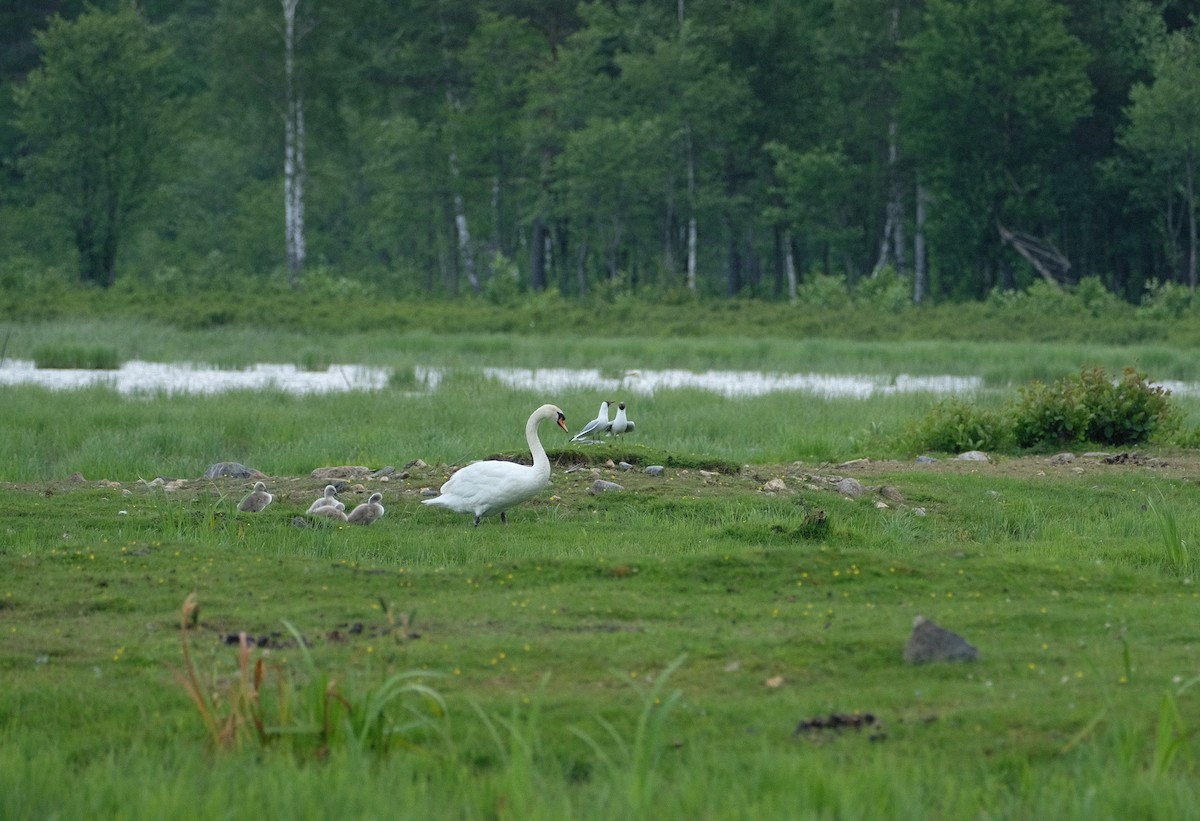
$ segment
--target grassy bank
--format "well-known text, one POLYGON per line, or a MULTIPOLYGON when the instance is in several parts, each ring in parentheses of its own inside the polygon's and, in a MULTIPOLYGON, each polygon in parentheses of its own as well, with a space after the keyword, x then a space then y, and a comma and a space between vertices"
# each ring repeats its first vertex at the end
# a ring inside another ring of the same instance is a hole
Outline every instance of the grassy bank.
POLYGON ((551 492, 514 512, 508 528, 422 507, 418 490, 445 475, 436 466, 383 485, 388 514, 371 528, 293 526, 322 483, 306 478, 273 480, 277 503, 255 517, 233 513, 241 482, 193 482, 178 491, 90 485, 0 489, 7 516, 2 601, 6 685, 0 789, 7 817, 182 812, 240 817, 266 812, 339 817, 904 817, 1128 816, 1187 816, 1195 807, 1195 620, 1200 608, 1190 572, 1169 557, 1158 513, 1169 512, 1185 537, 1200 525, 1190 501, 1192 462, 1054 465, 1042 459, 979 465, 760 468, 735 475, 674 468, 663 478, 600 469, 626 491, 592 497, 590 471, 557 472, 551 492), (201 608, 187 635, 199 678, 221 712, 235 705, 239 631, 258 641, 249 656, 265 664, 264 705, 292 691, 293 714, 267 742, 244 737, 239 751, 217 749, 180 681, 180 603, 195 591, 201 608), (416 694, 385 703, 389 743, 362 746, 349 728, 318 743, 312 696, 333 682, 348 704, 361 705, 406 670, 442 697, 444 710, 416 694), (920 613, 961 632, 982 651, 978 663, 910 666, 900 656, 914 617, 920 613), (861 730, 795 730, 815 717, 870 715, 878 722, 861 730), (830 475, 855 475, 869 490, 856 501, 829 489, 830 475), (782 479, 787 489, 761 492, 770 478, 782 479))
POLYGON ((101 388, 62 393, 8 386, 0 395, 6 445, 0 452, 0 672, 0 816, 450 818, 663 818, 1198 817, 1197 704, 1195 542, 1197 456, 1161 442, 1120 454, 1053 461, 1047 455, 916 464, 902 433, 935 400, 923 395, 828 401, 791 393, 735 401, 692 390, 630 396, 638 433, 617 445, 570 446, 561 432, 542 431, 555 463, 552 488, 511 513, 508 527, 420 505, 423 489, 440 485, 454 463, 526 450, 519 430, 535 405, 555 400, 575 431, 596 413, 594 392, 517 391, 479 377, 482 365, 781 370, 786 372, 986 374, 980 402, 1003 403, 1027 377, 1057 378, 1087 364, 1138 365, 1157 378, 1199 379, 1186 349, 1163 346, 904 341, 877 343, 776 337, 523 334, 248 329, 186 330, 131 318, 7 324, 7 358, 60 346, 113 347, 122 359, 359 362, 392 368, 393 386, 377 392, 298 398, 271 391, 205 396, 123 395, 101 388), (399 471, 342 491, 349 504, 380 490, 388 514, 371 528, 296 525, 324 484, 311 470, 346 463, 399 471), (976 663, 904 664, 903 647, 918 614, 961 633, 981 651, 976 663), (228 458, 262 470, 277 501, 254 517, 234 511, 247 482, 197 479, 211 463, 228 458), (450 370, 440 389, 426 392, 408 374, 426 363, 450 370), (622 492, 591 494, 597 477, 624 485, 622 492), (840 478, 858 479, 861 497, 836 490, 840 478), (660 478, 641 472, 651 462, 668 467, 660 478))

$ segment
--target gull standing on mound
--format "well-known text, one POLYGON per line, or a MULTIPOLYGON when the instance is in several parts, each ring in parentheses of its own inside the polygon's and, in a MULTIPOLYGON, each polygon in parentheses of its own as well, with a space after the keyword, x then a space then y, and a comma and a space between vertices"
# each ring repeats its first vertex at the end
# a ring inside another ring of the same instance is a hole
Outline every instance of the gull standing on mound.
POLYGON ((611 423, 609 419, 609 408, 611 403, 608 401, 601 402, 598 416, 581 429, 571 440, 573 442, 582 441, 590 437, 594 440, 598 438, 600 434, 608 431, 610 427, 611 423))
POLYGON ((266 491, 264 481, 256 482, 252 491, 238 504, 237 509, 243 512, 260 512, 266 508, 273 499, 273 495, 266 491))
POLYGON ((531 498, 548 485, 552 467, 538 435, 538 425, 543 420, 552 420, 568 434, 564 413, 554 404, 545 404, 534 411, 527 420, 525 434, 534 464, 529 466, 501 460, 491 460, 476 462, 461 468, 444 483, 438 497, 423 500, 423 504, 444 507, 457 512, 473 514, 476 528, 482 518, 499 512, 501 521, 507 525, 506 510, 531 498))
POLYGON ((622 402, 618 404, 617 413, 610 427, 612 435, 621 435, 627 432, 633 432, 635 427, 635 423, 627 418, 626 413, 626 403, 622 402))

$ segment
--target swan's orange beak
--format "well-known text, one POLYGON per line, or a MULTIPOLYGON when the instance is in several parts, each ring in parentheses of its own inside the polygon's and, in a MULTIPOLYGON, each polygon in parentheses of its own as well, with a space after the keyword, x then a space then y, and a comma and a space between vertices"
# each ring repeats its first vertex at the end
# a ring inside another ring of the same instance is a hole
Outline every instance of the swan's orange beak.
POLYGON ((559 411, 556 422, 558 426, 562 428, 565 432, 570 433, 565 422, 565 415, 559 411))

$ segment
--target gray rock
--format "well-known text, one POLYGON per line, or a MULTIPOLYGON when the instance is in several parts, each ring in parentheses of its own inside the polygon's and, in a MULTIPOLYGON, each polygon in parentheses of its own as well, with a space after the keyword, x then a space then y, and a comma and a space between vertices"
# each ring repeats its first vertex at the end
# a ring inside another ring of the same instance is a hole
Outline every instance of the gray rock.
POLYGON ((619 470, 625 471, 629 471, 634 467, 632 464, 625 461, 621 461, 617 466, 619 470))
POLYGON ((903 493, 896 487, 888 485, 883 485, 878 490, 878 494, 885 499, 893 503, 903 503, 905 500, 903 493))
POLYGON ((1063 465, 1071 463, 1075 460, 1075 455, 1069 452, 1064 452, 1053 455, 1047 460, 1050 464, 1057 465, 1063 465))
POLYGON ((597 479, 593 483, 588 493, 595 494, 610 492, 624 491, 624 487, 616 483, 607 480, 597 479))
POLYGON ((987 453, 977 450, 973 450, 962 453, 955 457, 956 460, 967 461, 990 461, 990 458, 987 453))
POLYGON ((393 466, 386 466, 375 471, 371 476, 374 478, 390 477, 396 473, 396 468, 393 466))
POLYGON ((664 471, 664 467, 660 465, 653 465, 645 468, 644 472, 649 475, 654 476, 658 476, 662 475, 664 471))
POLYGON ((237 478, 241 479, 254 478, 260 478, 264 476, 261 472, 236 462, 219 462, 210 466, 204 475, 204 479, 229 478, 237 478))
POLYGON ((835 486, 837 491, 842 494, 851 498, 856 499, 862 496, 864 492, 864 487, 858 480, 848 477, 839 480, 835 486))
POLYGON ((939 461, 937 458, 926 455, 921 455, 916 458, 916 463, 921 464, 931 464, 936 463, 939 461))
POLYGON ((904 650, 904 660, 910 664, 918 664, 945 661, 976 661, 979 657, 979 651, 961 636, 921 616, 917 616, 914 622, 913 630, 904 650))

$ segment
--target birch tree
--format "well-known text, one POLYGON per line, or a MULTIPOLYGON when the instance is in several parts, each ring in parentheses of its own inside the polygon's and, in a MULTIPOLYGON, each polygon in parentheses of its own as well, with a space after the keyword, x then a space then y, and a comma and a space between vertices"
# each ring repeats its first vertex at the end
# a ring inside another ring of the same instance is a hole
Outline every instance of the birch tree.
POLYGON ((285 135, 284 162, 285 238, 286 259, 289 283, 293 288, 297 286, 305 264, 306 251, 304 227, 305 211, 304 193, 306 178, 304 98, 296 67, 296 48, 297 44, 296 13, 299 0, 281 0, 284 20, 283 32, 285 65, 285 94, 284 119, 285 135))

